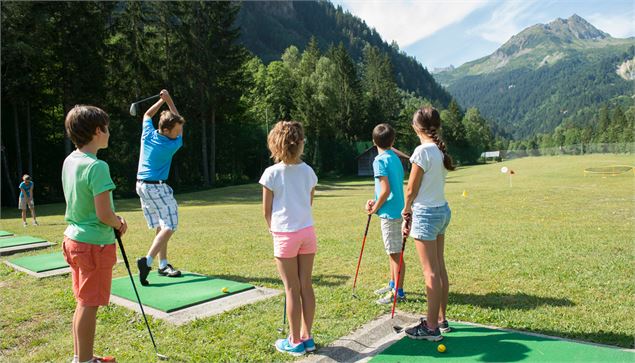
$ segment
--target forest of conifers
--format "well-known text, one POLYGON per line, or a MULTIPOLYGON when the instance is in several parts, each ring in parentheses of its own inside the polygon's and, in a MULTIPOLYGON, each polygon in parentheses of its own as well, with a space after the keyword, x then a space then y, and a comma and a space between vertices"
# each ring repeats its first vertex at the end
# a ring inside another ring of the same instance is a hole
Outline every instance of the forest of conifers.
MULTIPOLYGON (((100 106, 110 114, 110 146, 98 155, 109 163, 118 196, 133 196, 139 150, 141 115, 129 115, 130 104, 166 88, 170 91, 180 112, 186 120, 183 148, 174 156, 169 180, 176 190, 184 191, 254 181, 271 162, 266 145, 266 134, 274 122, 284 119, 298 120, 305 126, 307 142, 304 158, 321 177, 354 174, 356 170, 357 143, 370 141, 372 128, 380 122, 390 122, 398 131, 396 147, 409 154, 418 143, 410 127, 412 115, 421 105, 433 105, 441 110, 444 128, 443 135, 456 162, 463 164, 475 163, 484 150, 508 148, 509 141, 498 136, 476 108, 464 110, 432 79, 424 68, 385 50, 388 45, 380 46, 351 35, 350 42, 319 43, 317 36, 302 44, 289 45, 275 60, 262 60, 247 49, 241 40, 241 27, 237 25, 240 2, 2 2, 2 141, 2 205, 14 205, 21 174, 30 173, 35 181, 37 202, 63 201, 60 176, 63 159, 74 148, 63 131, 65 113, 77 103, 100 106), (403 69, 422 70, 419 82, 405 82, 403 69)), ((608 121, 621 117, 618 111, 606 109, 608 121)))

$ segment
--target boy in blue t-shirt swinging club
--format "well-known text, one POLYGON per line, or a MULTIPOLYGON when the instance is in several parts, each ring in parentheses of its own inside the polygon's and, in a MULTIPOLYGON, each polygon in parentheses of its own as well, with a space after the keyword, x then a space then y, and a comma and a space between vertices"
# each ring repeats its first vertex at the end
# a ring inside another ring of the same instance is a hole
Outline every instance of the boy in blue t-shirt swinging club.
POLYGON ((146 256, 137 260, 140 283, 145 286, 149 284, 147 278, 155 257, 159 256, 159 266, 158 273, 163 276, 174 277, 180 276, 181 272, 168 263, 167 254, 167 245, 170 238, 178 226, 178 208, 177 203, 173 196, 173 190, 166 182, 169 172, 173 156, 183 144, 182 138, 184 119, 178 112, 170 95, 167 90, 162 90, 158 101, 146 111, 143 118, 140 153, 137 176, 136 191, 140 198, 142 209, 149 228, 155 229, 156 233, 151 246, 146 256), (153 127, 152 118, 164 103, 168 103, 169 111, 165 110, 161 114, 157 129, 153 127))

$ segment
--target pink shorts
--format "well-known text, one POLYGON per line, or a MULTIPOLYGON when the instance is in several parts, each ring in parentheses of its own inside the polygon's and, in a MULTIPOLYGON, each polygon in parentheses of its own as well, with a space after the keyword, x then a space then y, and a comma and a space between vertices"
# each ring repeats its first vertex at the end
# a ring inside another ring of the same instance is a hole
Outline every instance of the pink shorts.
POLYGON ((272 232, 274 248, 274 256, 278 258, 293 258, 300 254, 315 254, 317 250, 317 239, 314 227, 310 226, 294 232, 272 232))

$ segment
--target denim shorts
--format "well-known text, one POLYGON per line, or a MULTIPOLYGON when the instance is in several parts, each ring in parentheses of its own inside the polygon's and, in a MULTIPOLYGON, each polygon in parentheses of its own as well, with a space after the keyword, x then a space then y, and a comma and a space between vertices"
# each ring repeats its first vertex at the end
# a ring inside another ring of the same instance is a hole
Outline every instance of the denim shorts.
POLYGON ((413 206, 413 215, 410 236, 418 240, 436 240, 437 236, 445 233, 445 231, 451 219, 451 211, 447 203, 445 205, 437 207, 421 207, 413 206))

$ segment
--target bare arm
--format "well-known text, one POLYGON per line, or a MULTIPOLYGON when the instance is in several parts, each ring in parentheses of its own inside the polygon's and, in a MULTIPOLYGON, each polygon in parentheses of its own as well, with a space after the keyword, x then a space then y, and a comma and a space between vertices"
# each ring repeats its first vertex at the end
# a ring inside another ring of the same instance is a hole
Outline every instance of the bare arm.
POLYGON ((161 98, 146 111, 144 115, 144 119, 149 118, 151 118, 156 114, 163 104, 165 102, 163 98, 161 98))
POLYGON ((411 170, 408 182, 406 189, 405 202, 404 211, 403 209, 402 215, 412 213, 412 204, 416 198, 421 184, 424 173, 424 171, 421 167, 414 163, 412 163, 411 170))
POLYGON ((377 200, 372 204, 371 208, 368 212, 368 214, 373 214, 377 212, 385 202, 389 196, 391 192, 389 181, 387 176, 380 176, 379 179, 381 191, 379 195, 377 200))
POLYGON ((313 204, 314 197, 315 191, 315 187, 311 190, 311 194, 310 201, 311 207, 313 204))
POLYGON ((118 230, 122 236, 125 233, 127 229, 127 224, 125 220, 121 217, 117 216, 113 211, 110 205, 110 191, 105 191, 95 196, 94 199, 96 214, 99 220, 103 223, 118 230))
POLYGON ((268 227, 269 231, 271 231, 271 223, 272 209, 273 195, 273 191, 270 190, 263 186, 262 191, 263 189, 263 214, 268 227))
POLYGON ((32 185, 30 189, 29 200, 30 201, 32 202, 33 201, 34 193, 34 185, 32 185))
POLYGON ((166 102, 170 110, 173 114, 179 115, 179 113, 168 91, 164 89, 160 93, 161 98, 166 102))

